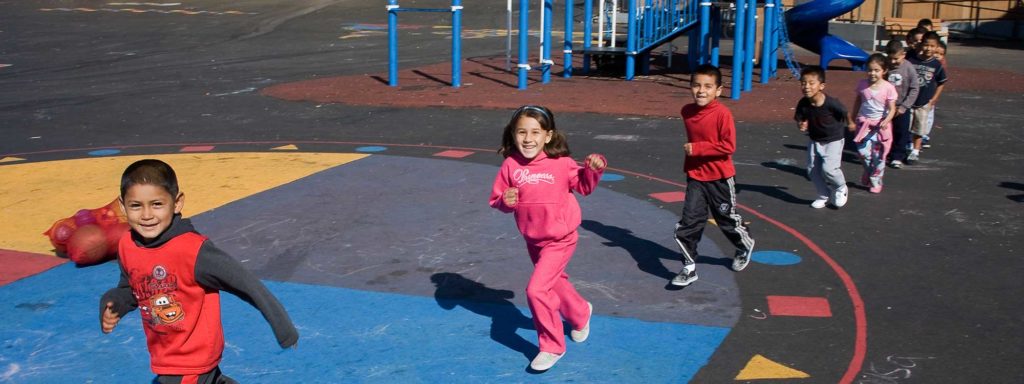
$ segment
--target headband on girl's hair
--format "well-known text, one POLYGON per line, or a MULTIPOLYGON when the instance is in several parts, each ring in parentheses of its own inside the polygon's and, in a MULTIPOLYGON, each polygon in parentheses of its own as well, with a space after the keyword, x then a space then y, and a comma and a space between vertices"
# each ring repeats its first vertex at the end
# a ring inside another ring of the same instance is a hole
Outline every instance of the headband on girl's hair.
POLYGON ((515 116, 518 116, 527 110, 531 110, 540 113, 550 124, 553 120, 548 112, 541 107, 532 105, 523 105, 515 112, 515 116))

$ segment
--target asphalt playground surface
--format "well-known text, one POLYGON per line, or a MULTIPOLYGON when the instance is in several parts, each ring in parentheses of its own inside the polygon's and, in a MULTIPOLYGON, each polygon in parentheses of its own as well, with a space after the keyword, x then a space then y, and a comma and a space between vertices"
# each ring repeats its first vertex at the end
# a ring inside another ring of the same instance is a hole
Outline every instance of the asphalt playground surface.
MULTIPOLYGON (((675 111, 690 99, 683 61, 631 82, 610 76, 560 78, 519 91, 504 67, 504 0, 466 3, 463 88, 446 86, 449 42, 441 15, 402 15, 401 88, 388 88, 384 2, 333 0, 155 3, 0 2, 0 255, 5 271, 0 274, 0 382, 141 382, 151 379, 139 317, 131 313, 113 335, 98 332, 95 301, 118 277, 114 263, 78 268, 55 257, 40 234, 55 220, 111 201, 121 169, 133 159, 158 156, 177 168, 188 200, 185 210, 200 230, 266 281, 291 314, 301 334, 298 349, 279 351, 260 315, 238 299, 225 299, 225 373, 243 382, 607 382, 1020 383, 1024 378, 1018 359, 1024 340, 1023 262, 1024 194, 1024 72, 1022 47, 981 41, 952 42, 950 49, 951 81, 938 106, 933 144, 917 165, 886 172, 884 193, 873 196, 857 183, 862 169, 849 151, 843 166, 852 194, 844 209, 810 209, 813 186, 804 178, 804 140, 789 119, 799 93, 788 74, 726 103, 737 117, 739 205, 758 245, 753 264, 740 274, 728 270, 732 248, 712 224, 706 227, 696 284, 679 291, 666 285, 681 265, 670 233, 681 209, 683 129, 675 111), (567 354, 552 371, 537 375, 524 369, 537 349, 524 291, 531 267, 511 217, 486 206, 489 188, 502 157, 494 153, 511 110, 524 102, 550 106, 577 159, 595 151, 608 157, 610 168, 597 193, 579 200, 584 210, 579 249, 567 273, 596 310, 590 341, 569 345, 567 354)), ((859 74, 835 67, 826 91, 849 96, 859 74)), ((402 6, 446 6, 424 0, 402 6)), ((802 62, 816 62, 816 56, 801 52, 802 62)))

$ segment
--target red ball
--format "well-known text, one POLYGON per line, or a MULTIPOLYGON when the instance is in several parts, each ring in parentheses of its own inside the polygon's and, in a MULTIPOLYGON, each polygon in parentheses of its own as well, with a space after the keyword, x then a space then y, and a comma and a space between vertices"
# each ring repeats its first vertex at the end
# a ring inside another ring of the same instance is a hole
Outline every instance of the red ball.
POLYGON ((51 243, 58 252, 58 253, 62 254, 66 252, 66 245, 68 241, 77 228, 74 218, 65 218, 55 222, 44 234, 49 237, 51 243))
POLYGON ((69 258, 77 264, 84 265, 89 265, 98 263, 104 261, 108 252, 108 247, 106 238, 103 229, 96 225, 89 224, 78 228, 72 235, 68 241, 67 246, 67 251, 69 258))
POLYGON ((87 209, 82 209, 78 211, 73 217, 75 220, 75 224, 81 227, 87 225, 96 223, 96 218, 93 216, 91 211, 87 209))
POLYGON ((118 249, 118 244, 121 238, 129 229, 129 225, 126 223, 117 223, 104 227, 104 232, 107 243, 108 251, 108 256, 117 257, 118 249))

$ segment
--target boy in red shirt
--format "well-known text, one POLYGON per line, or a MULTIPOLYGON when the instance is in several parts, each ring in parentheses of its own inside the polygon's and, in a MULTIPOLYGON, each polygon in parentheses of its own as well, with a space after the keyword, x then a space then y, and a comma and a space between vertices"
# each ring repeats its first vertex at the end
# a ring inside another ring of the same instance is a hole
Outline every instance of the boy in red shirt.
POLYGON ((735 150, 735 125, 730 110, 716 100, 722 93, 721 71, 712 65, 702 65, 695 70, 691 78, 691 90, 695 102, 682 107, 681 112, 687 135, 687 143, 683 145, 686 154, 684 168, 687 174, 686 196, 681 220, 676 224, 675 237, 681 249, 684 268, 670 283, 676 286, 686 286, 697 280, 695 268, 697 256, 697 244, 700 240, 710 210, 719 227, 725 235, 737 248, 732 267, 737 272, 743 270, 748 264, 755 244, 736 209, 735 170, 731 157, 735 150))
POLYGON ((296 346, 298 334, 284 308, 262 283, 238 262, 216 247, 204 236, 195 231, 188 219, 180 218, 185 196, 179 192, 175 173, 170 166, 159 160, 148 159, 135 162, 124 171, 121 181, 121 205, 131 229, 119 241, 120 280, 117 286, 107 291, 100 301, 100 322, 103 333, 111 333, 124 314, 139 307, 151 360, 151 369, 157 376, 153 383, 236 383, 220 373, 219 365, 224 347, 224 340, 220 314, 219 290, 228 291, 256 307, 270 324, 281 348, 296 346))

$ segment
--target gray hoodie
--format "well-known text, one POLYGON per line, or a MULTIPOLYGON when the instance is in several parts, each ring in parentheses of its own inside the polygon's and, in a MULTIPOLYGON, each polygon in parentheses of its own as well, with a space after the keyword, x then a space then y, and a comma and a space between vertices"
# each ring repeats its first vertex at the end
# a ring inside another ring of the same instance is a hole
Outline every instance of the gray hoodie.
POLYGON ((896 103, 898 107, 902 107, 909 111, 913 105, 919 92, 919 86, 917 73, 913 66, 905 59, 897 68, 889 70, 887 74, 887 80, 895 86, 897 90, 898 96, 896 103))

